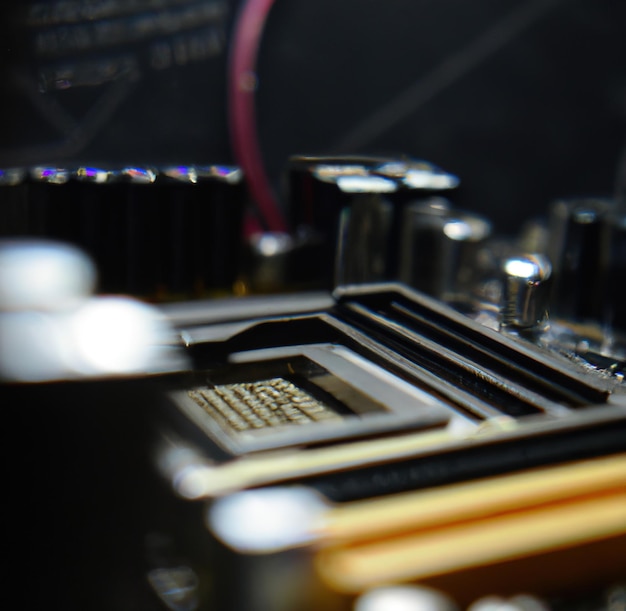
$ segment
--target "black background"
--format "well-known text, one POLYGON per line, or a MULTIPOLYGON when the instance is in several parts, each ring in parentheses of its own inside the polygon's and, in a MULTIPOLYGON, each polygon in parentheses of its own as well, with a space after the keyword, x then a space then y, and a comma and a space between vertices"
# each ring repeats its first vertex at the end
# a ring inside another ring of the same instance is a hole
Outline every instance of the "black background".
MULTIPOLYGON (((501 232, 514 232, 527 217, 542 213, 554 197, 612 194, 626 131, 626 4, 620 0, 472 0, 276 0, 266 23, 258 63, 257 109, 259 137, 266 169, 278 192, 284 163, 290 154, 404 153, 433 162, 460 176, 463 185, 455 197, 460 206, 490 215, 501 232)), ((37 163, 233 163, 229 138, 226 88, 229 45, 239 2, 226 3, 223 47, 209 58, 155 71, 149 64, 146 42, 127 47, 138 62, 118 102, 96 120, 88 114, 112 83, 44 92, 36 90, 43 69, 68 57, 50 59, 34 52, 34 28, 26 24, 24 13, 33 3, 4 8, 3 91, 4 108, 0 136, 0 164, 4 167, 37 163), (78 132, 51 121, 41 108, 59 107, 80 125, 78 132)), ((103 49, 100 53, 117 54, 121 49, 103 49)))

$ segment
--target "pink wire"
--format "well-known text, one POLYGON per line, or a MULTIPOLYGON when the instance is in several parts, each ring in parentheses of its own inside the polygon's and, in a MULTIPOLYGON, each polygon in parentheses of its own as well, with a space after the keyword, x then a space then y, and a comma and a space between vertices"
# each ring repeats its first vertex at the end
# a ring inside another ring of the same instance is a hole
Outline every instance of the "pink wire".
POLYGON ((258 209, 261 218, 268 231, 287 232, 287 224, 281 211, 264 168, 258 138, 254 97, 257 82, 256 71, 256 61, 263 29, 274 0, 248 0, 243 3, 234 29, 229 66, 229 121, 235 159, 245 174, 252 198, 258 209))

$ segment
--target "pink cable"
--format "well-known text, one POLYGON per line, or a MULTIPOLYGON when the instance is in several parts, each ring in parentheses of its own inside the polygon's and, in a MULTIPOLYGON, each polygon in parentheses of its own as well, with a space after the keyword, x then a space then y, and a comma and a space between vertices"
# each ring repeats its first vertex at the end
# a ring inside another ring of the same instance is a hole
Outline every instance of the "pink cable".
POLYGON ((253 200, 256 204, 262 220, 269 231, 287 232, 287 224, 281 211, 264 168, 258 138, 254 97, 257 83, 256 64, 263 29, 274 0, 248 0, 243 3, 234 29, 229 66, 229 122, 235 158, 245 175, 253 200))

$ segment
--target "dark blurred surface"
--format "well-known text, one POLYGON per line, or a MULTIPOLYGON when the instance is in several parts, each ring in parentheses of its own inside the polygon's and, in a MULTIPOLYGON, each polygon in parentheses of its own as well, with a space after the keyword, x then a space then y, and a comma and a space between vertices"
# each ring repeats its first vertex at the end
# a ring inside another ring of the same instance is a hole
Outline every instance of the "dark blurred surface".
POLYGON ((3 50, 6 74, 3 80, 3 138, 0 156, 1 165, 86 162, 108 164, 132 164, 169 162, 184 163, 199 159, 227 161, 228 151, 223 94, 225 86, 225 51, 231 12, 227 2, 219 0, 137 0, 132 2, 71 0, 64 2, 50 1, 3 4, 2 12, 10 43, 3 50))
POLYGON ((165 496, 159 493, 161 485, 149 463, 150 422, 144 406, 150 405, 151 412, 159 400, 153 385, 142 380, 109 380, 11 386, 4 383, 0 388, 0 396, 6 415, 5 426, 16 434, 14 443, 5 443, 3 462, 7 485, 6 522, 5 531, 7 539, 5 579, 15 590, 26 608, 59 607, 70 609, 119 609, 160 609, 150 592, 145 578, 146 564, 145 544, 165 496))
POLYGON ((500 230, 512 233, 531 214, 543 211, 549 200, 564 195, 613 192, 620 148, 626 134, 626 42, 622 34, 626 25, 626 6, 623 2, 589 1, 518 0, 467 2, 455 0, 445 2, 392 0, 361 2, 278 2, 269 22, 260 63, 261 84, 258 97, 261 140, 271 174, 278 173, 282 157, 296 149, 337 153, 403 152, 429 160, 460 176, 463 185, 456 200, 467 208, 490 215, 500 230))
MULTIPOLYGON (((500 232, 513 232, 529 215, 540 214, 554 197, 612 194, 626 131, 625 3, 614 0, 481 0, 476 2, 419 0, 276 1, 263 33, 258 66, 257 106, 259 137, 266 169, 276 189, 289 154, 404 153, 429 160, 460 176, 463 183, 456 200, 464 207, 491 216, 500 232)), ((232 163, 226 96, 229 43, 240 2, 221 0, 133 0, 4 3, 1 14, 7 44, 3 45, 3 104, 0 164, 4 167, 37 163, 232 163)))

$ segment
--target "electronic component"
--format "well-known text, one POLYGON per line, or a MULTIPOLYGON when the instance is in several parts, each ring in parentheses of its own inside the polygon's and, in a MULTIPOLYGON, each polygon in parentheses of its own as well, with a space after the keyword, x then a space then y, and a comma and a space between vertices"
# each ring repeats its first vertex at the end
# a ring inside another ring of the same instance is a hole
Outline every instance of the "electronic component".
POLYGON ((626 275, 626 152, 623 139, 623 43, 617 4, 604 1, 467 3, 319 2, 256 0, 27 1, 2 10, 8 61, 2 65, 6 122, 0 172, 0 393, 6 435, 6 581, 28 607, 101 610, 350 611, 622 611, 626 605, 626 275), (615 184, 613 159, 621 148, 615 184))
POLYGON ((338 288, 333 305, 317 312, 247 318, 238 313, 224 322, 180 328, 197 374, 179 379, 185 390, 171 393, 155 461, 179 497, 204 509, 203 542, 180 535, 192 566, 212 566, 214 587, 205 602, 233 608, 347 608, 370 590, 393 583, 433 588, 462 608, 492 593, 510 597, 530 591, 558 610, 625 578, 620 558, 626 535, 623 450, 626 437, 626 397, 620 376, 593 368, 564 354, 561 347, 549 348, 513 333, 493 330, 446 304, 403 286, 386 284, 338 288), (301 585, 294 590, 260 579, 268 570, 301 585), (281 411, 282 402, 294 407, 305 401, 320 418, 281 411), (236 575, 251 575, 246 591, 231 587, 236 575), (277 412, 274 426, 266 425, 268 405, 277 412))
MULTIPOLYGON (((431 165, 388 160, 356 164, 313 164, 304 173, 336 191, 338 179, 351 179, 339 191, 330 225, 308 233, 338 240, 331 251, 338 279, 351 280, 329 293, 295 293, 160 305, 163 318, 175 328, 160 332, 145 361, 130 329, 141 325, 123 317, 83 317, 84 308, 65 304, 59 313, 20 302, 0 314, 6 326, 2 391, 8 402, 41 409, 43 396, 59 397, 74 410, 91 404, 93 393, 110 383, 106 404, 97 401, 103 437, 116 440, 122 455, 141 456, 132 477, 146 480, 132 497, 135 515, 121 521, 136 537, 130 562, 143 553, 136 569, 150 595, 168 608, 284 609, 357 608, 386 586, 425 589, 437 599, 465 608, 494 594, 511 600, 526 591, 559 611, 581 596, 596 601, 626 578, 619 562, 626 531, 622 509, 626 431, 625 344, 617 307, 621 301, 605 275, 622 269, 620 210, 602 202, 590 224, 575 230, 601 235, 584 243, 597 264, 598 291, 611 309, 563 311, 558 287, 571 286, 584 299, 576 264, 568 272, 546 252, 561 230, 540 222, 533 239, 500 240, 486 219, 458 210, 450 200, 426 191, 452 188, 457 180, 431 165), (134 439, 101 414, 116 403, 118 416, 138 402, 143 391, 150 398, 133 420, 134 439), (16 373, 10 355, 43 353, 47 356, 36 378, 16 373), (35 319, 49 321, 43 332, 11 323, 34 309, 35 319), (417 170, 411 188, 399 185, 417 170), (126 368, 124 354, 138 356, 126 368), (359 240, 366 227, 372 240, 359 240)), ((7 222, 41 220, 49 237, 56 237, 53 211, 68 215, 92 188, 123 211, 123 223, 142 219, 152 227, 124 243, 125 261, 106 255, 105 282, 130 282, 141 293, 163 301, 200 286, 227 287, 210 270, 218 255, 187 221, 192 240, 180 248, 166 239, 184 227, 163 220, 197 219, 211 201, 213 181, 229 190, 228 176, 215 178, 220 169, 206 170, 207 192, 203 192, 198 168, 178 166, 158 170, 127 168, 120 177, 93 170, 41 172, 19 180, 7 173, 4 186, 13 197, 7 222), (39 204, 40 216, 24 213, 25 201, 39 204), (175 216, 150 217, 153 205, 175 216), (34 199, 21 200, 21 189, 33 187, 34 199), (171 246, 181 257, 164 256, 171 246)), ((289 287, 300 256, 314 245, 295 233, 284 250, 257 233, 259 260, 241 272, 248 287, 289 287)), ((61 222, 67 240, 98 248, 85 225, 61 222)), ((79 539, 104 512, 115 513, 112 497, 77 530, 79 539)), ((5 280, 7 305, 23 284, 5 280)), ((6 247, 34 248, 37 243, 17 240, 6 247)), ((100 296, 93 302, 115 305, 115 298, 100 296)), ((231 291, 240 272, 227 273, 231 291)), ((72 457, 55 460, 61 472, 72 457)), ((319 287, 319 277, 308 276, 309 287, 319 287)), ((19 277, 34 277, 26 268, 19 277)))
POLYGON ((246 194, 242 173, 236 166, 208 165, 97 167, 84 165, 70 168, 45 166, 0 171, 0 186, 3 204, 0 214, 0 237, 25 237, 65 241, 81 248, 94 260, 99 272, 99 292, 131 294, 151 301, 182 300, 230 293, 240 271, 241 261, 241 236, 246 194))

